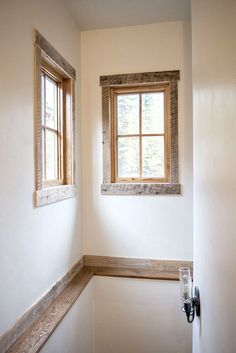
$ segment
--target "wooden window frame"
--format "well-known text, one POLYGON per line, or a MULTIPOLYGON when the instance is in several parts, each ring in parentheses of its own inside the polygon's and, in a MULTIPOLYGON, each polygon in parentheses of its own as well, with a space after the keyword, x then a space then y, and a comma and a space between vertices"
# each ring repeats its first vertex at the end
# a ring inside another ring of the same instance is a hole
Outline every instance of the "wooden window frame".
POLYGON ((102 87, 102 109, 103 131, 103 183, 101 186, 101 193, 105 195, 133 195, 142 194, 146 195, 151 194, 181 194, 181 186, 178 181, 178 87, 177 82, 180 76, 179 69, 173 71, 155 72, 102 76, 100 78, 100 84, 102 87), (117 138, 116 127, 116 116, 115 97, 118 92, 133 92, 156 91, 158 90, 165 91, 165 132, 168 136, 165 140, 165 178, 117 178, 117 163, 116 142, 117 138))
MULTIPOLYGON (((44 151, 43 155, 44 157, 42 161, 43 167, 43 188, 56 186, 63 185, 64 181, 64 172, 63 168, 64 164, 63 147, 64 142, 63 139, 63 127, 65 123, 63 113, 63 106, 62 102, 63 98, 63 78, 51 70, 48 66, 42 65, 41 69, 41 73, 44 77, 44 87, 43 91, 44 95, 44 105, 43 110, 45 114, 45 101, 46 101, 45 97, 46 81, 45 83, 46 78, 50 80, 57 85, 57 129, 49 127, 44 123, 42 123, 42 133, 44 136, 44 146, 41 147, 44 151), (58 178, 53 180, 48 180, 46 177, 46 160, 45 156, 46 152, 46 134, 47 130, 53 132, 57 137, 57 170, 58 178)), ((44 118, 45 121, 45 115, 44 118)))
POLYGON ((74 69, 47 41, 36 29, 35 32, 34 44, 35 50, 35 185, 34 202, 36 207, 41 206, 76 196, 75 174, 74 145, 74 122, 75 118, 74 103, 76 73, 74 69), (54 180, 44 180, 43 171, 43 144, 42 134, 44 129, 48 129, 42 124, 42 97, 41 99, 42 85, 41 78, 42 72, 53 80, 58 83, 61 106, 59 120, 60 128, 56 131, 61 136, 57 138, 60 140, 58 166, 58 179, 54 180))
POLYGON ((169 182, 170 178, 170 169, 169 146, 169 132, 168 115, 170 94, 169 85, 161 84, 162 85, 139 86, 116 88, 111 88, 111 102, 112 106, 111 115, 111 181, 114 183, 129 182, 127 183, 151 182, 155 183, 162 182, 169 182), (142 123, 141 112, 139 112, 139 134, 133 134, 119 135, 117 132, 117 96, 121 94, 132 94, 134 93, 139 94, 140 108, 141 110, 141 94, 147 92, 145 93, 156 92, 164 92, 164 133, 158 134, 148 134, 142 133, 142 123), (146 136, 163 136, 164 138, 165 172, 165 176, 162 178, 145 178, 147 177, 124 178, 118 176, 118 164, 117 137, 139 137, 139 145, 140 167, 140 175, 142 171, 142 138, 146 136))

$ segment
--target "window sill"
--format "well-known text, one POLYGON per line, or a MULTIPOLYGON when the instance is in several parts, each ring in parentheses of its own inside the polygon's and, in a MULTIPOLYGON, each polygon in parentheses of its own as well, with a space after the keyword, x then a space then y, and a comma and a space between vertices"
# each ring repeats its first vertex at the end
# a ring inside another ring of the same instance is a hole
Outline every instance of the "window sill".
POLYGON ((38 207, 64 200, 70 198, 75 197, 77 192, 76 187, 75 185, 60 185, 62 186, 50 187, 35 191, 35 207, 38 207))
POLYGON ((105 183, 101 185, 101 194, 104 195, 173 195, 171 194, 181 195, 181 184, 165 183, 105 183))

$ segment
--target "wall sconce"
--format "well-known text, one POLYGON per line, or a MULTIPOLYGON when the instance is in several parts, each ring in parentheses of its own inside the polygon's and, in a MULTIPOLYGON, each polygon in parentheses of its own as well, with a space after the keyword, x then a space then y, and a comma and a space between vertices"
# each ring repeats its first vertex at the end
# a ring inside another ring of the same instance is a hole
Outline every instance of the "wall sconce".
POLYGON ((197 287, 195 287, 195 292, 193 298, 192 291, 192 280, 190 272, 190 269, 187 267, 181 267, 179 269, 180 289, 181 293, 182 311, 186 312, 187 322, 192 323, 195 317, 195 313, 199 318, 200 314, 200 300, 199 291, 197 287))

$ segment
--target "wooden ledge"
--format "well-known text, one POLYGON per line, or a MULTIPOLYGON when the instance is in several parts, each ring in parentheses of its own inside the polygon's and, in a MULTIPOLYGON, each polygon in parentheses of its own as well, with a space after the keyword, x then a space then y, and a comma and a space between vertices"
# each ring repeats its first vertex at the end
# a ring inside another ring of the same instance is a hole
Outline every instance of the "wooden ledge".
POLYGON ((66 314, 70 308, 74 303, 77 299, 90 280, 93 276, 93 273, 88 268, 83 268, 74 278, 70 283, 64 290, 39 318, 32 325, 29 329, 25 331, 23 335, 19 338, 7 352, 8 353, 27 353, 25 352, 35 353, 39 352, 42 347, 66 314))
POLYGON ((179 261, 115 257, 101 256, 85 255, 51 290, 21 317, 10 330, 0 338, 0 353, 38 353, 42 347, 71 307, 75 302, 94 275, 120 277, 167 280, 178 280, 178 271, 179 267, 186 266, 192 268, 192 261, 179 261))
POLYGON ((157 260, 153 259, 128 258, 122 257, 94 256, 92 255, 84 255, 84 262, 85 266, 89 268, 93 271, 95 275, 106 276, 122 277, 135 278, 141 278, 161 280, 179 280, 179 275, 178 271, 180 267, 189 267, 192 271, 192 262, 190 261, 157 260))
POLYGON ((101 186, 101 194, 106 195, 181 195, 181 184, 173 183, 103 183, 101 186))

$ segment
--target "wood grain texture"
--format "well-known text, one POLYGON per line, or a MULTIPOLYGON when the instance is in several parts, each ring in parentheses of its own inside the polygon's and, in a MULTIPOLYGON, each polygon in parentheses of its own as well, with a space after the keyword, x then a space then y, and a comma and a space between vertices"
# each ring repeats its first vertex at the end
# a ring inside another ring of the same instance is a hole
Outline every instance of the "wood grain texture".
POLYGON ((181 194, 181 185, 179 184, 178 171, 178 87, 177 82, 180 77, 180 70, 172 71, 152 72, 103 76, 100 77, 100 84, 102 87, 102 115, 103 137, 103 183, 101 186, 101 193, 104 195, 148 195, 181 194), (141 180, 129 181, 122 180, 122 183, 116 178, 115 147, 115 129, 112 117, 114 113, 114 92, 117 90, 123 90, 128 88, 133 89, 138 89, 138 87, 154 87, 155 84, 165 86, 167 91, 166 116, 168 137, 168 142, 165 147, 165 151, 168 155, 166 169, 169 175, 169 180, 153 181, 148 180, 146 181, 141 180))
POLYGON ((75 140, 74 136, 75 110, 74 103, 75 95, 75 71, 55 49, 41 36, 39 32, 35 30, 35 118, 35 181, 34 206, 38 207, 76 196, 75 175, 75 140), (45 70, 50 74, 58 76, 61 81, 62 89, 63 111, 62 118, 63 122, 62 145, 60 149, 60 168, 61 176, 60 180, 54 181, 43 181, 43 175, 42 140, 42 113, 41 90, 41 70, 45 70), (49 187, 53 184, 54 187, 49 187))
POLYGON ((35 117, 34 129, 35 147, 35 189, 38 190, 42 189, 42 133, 41 102, 41 69, 40 71, 41 65, 41 50, 37 47, 35 47, 35 76, 34 95, 35 117))
POLYGON ((179 271, 178 273, 180 267, 190 267, 192 272, 192 261, 163 260, 131 258, 115 257, 102 256, 84 255, 84 262, 85 266, 93 270, 95 275, 120 277, 141 278, 175 280, 179 280, 179 271))
POLYGON ((62 185, 53 187, 47 188, 45 188, 40 190, 36 190, 35 193, 35 206, 37 207, 44 206, 44 205, 52 203, 66 199, 76 196, 77 190, 75 185, 62 185))
POLYGON ((34 322, 15 343, 6 353, 35 353, 39 352, 43 345, 47 340, 55 329, 59 324, 68 311, 75 302, 90 280, 93 276, 93 272, 87 268, 83 268, 74 278, 57 298, 53 302, 42 314, 39 319, 34 322))
POLYGON ((171 183, 178 183, 178 89, 177 82, 171 82, 170 85, 170 126, 171 136, 170 157, 170 177, 171 183))
POLYGON ((9 348, 32 324, 36 320, 41 316, 44 311, 55 299, 64 289, 79 272, 84 265, 84 260, 83 258, 74 265, 70 271, 65 274, 49 291, 20 318, 16 322, 5 334, 0 337, 0 353, 5 353, 9 348))
POLYGON ((176 81, 180 79, 180 71, 178 70, 172 70, 172 71, 150 72, 141 73, 121 74, 113 75, 101 76, 100 79, 100 86, 105 86, 128 85, 153 83, 168 82, 176 81))
POLYGON ((111 143, 110 132, 110 127, 111 123, 110 118, 110 88, 108 87, 102 87, 102 130, 103 138, 102 142, 103 146, 103 183, 109 183, 111 180, 111 154, 110 147, 111 143))
POLYGON ((101 185, 101 193, 104 195, 123 195, 121 194, 128 195, 164 195, 169 194, 169 195, 173 194, 177 195, 176 194, 180 195, 181 193, 181 186, 180 184, 160 183, 109 183, 105 183, 101 185))
POLYGON ((35 45, 37 46, 52 60, 66 73, 72 78, 75 80, 76 78, 76 72, 74 68, 65 60, 49 42, 36 30, 35 31, 35 45))
POLYGON ((178 280, 178 271, 179 267, 190 267, 192 272, 192 261, 179 261, 115 257, 86 255, 61 279, 55 285, 52 289, 33 306, 19 319, 13 327, 0 338, 0 353, 38 353, 42 347, 79 296, 94 275, 105 276, 134 278, 164 280, 178 280))

